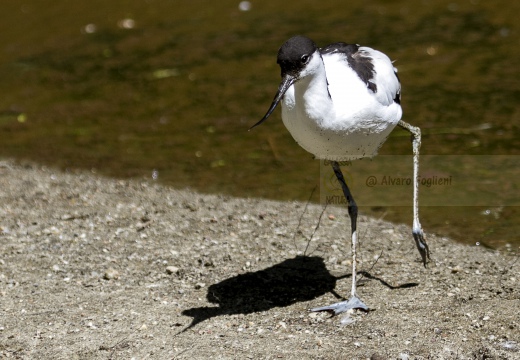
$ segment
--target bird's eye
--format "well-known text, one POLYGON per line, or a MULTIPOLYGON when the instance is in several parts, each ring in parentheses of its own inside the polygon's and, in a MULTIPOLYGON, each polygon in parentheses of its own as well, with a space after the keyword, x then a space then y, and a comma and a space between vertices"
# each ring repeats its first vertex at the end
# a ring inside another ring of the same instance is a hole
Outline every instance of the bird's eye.
POLYGON ((303 63, 307 63, 309 59, 309 55, 305 54, 301 56, 301 62, 303 63))

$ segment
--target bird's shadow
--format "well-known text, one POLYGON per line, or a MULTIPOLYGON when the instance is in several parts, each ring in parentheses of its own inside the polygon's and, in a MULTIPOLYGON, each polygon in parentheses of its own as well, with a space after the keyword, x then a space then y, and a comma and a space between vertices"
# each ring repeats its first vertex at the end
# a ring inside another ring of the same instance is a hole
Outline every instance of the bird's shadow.
MULTIPOLYGON (((298 256, 265 269, 238 275, 212 285, 208 289, 206 297, 208 301, 219 306, 209 307, 200 307, 183 310, 182 314, 193 318, 192 323, 180 332, 185 331, 199 323, 216 316, 238 314, 246 314, 270 310, 275 307, 285 307, 298 302, 309 301, 330 292, 339 299, 344 299, 335 292, 336 281, 351 276, 351 274, 338 277, 334 276, 327 270, 322 257, 298 256)), ((416 286, 417 284, 404 284, 398 287, 392 286, 383 280, 363 272, 364 277, 380 281, 384 285, 390 288, 402 288, 416 286)))

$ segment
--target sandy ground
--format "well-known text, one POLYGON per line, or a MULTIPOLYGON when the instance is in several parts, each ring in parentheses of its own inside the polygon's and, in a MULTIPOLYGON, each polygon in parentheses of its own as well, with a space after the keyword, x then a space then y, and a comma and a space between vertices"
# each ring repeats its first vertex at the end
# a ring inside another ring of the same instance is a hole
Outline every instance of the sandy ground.
POLYGON ((316 232, 310 241, 323 208, 310 204, 300 223, 306 204, 234 198, 179 191, 148 182, 107 179, 84 173, 67 174, 37 166, 3 161, 0 168, 0 357, 20 359, 425 359, 520 359, 520 261, 512 248, 495 251, 465 246, 428 234, 433 261, 427 269, 422 266, 409 227, 362 217, 359 224, 361 242, 359 295, 372 310, 351 314, 353 324, 340 326, 341 316, 331 318, 327 313, 308 313, 309 308, 338 301, 336 297, 350 294, 349 229, 345 208, 327 208, 316 232))

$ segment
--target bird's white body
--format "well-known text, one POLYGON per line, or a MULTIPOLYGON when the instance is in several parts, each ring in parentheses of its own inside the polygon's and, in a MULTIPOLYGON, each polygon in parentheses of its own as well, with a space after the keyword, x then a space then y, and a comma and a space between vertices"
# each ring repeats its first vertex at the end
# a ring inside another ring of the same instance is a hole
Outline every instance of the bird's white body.
POLYGON ((375 75, 373 81, 377 86, 377 92, 371 91, 348 64, 343 54, 339 53, 320 54, 316 52, 309 61, 309 73, 304 75, 286 91, 282 101, 282 117, 284 124, 298 144, 317 158, 338 161, 352 160, 376 155, 378 150, 402 116, 401 106, 394 100, 401 87, 395 74, 395 70, 389 58, 385 54, 367 47, 359 47, 361 51, 372 59, 375 75))

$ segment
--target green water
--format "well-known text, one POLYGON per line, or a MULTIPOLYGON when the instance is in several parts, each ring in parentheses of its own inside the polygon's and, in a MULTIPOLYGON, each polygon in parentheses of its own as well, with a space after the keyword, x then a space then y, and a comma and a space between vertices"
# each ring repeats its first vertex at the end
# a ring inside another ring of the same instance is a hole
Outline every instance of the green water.
MULTIPOLYGON (((337 41, 355 42, 382 50, 396 61, 403 88, 404 120, 423 128, 422 154, 459 165, 441 171, 426 162, 420 169, 424 177, 442 175, 464 180, 464 188, 446 188, 451 200, 448 204, 427 202, 420 210, 424 230, 467 242, 499 247, 505 244, 520 245, 518 158, 520 146, 520 45, 519 2, 506 1, 283 1, 252 2, 250 11, 240 11, 238 1, 23 1, 4 0, 2 6, 0 40, 0 158, 26 159, 65 169, 88 169, 101 174, 119 177, 151 178, 156 173, 158 182, 180 188, 189 187, 202 192, 290 200, 307 200, 326 171, 294 142, 282 124, 279 110, 263 125, 250 132, 246 130, 266 112, 278 85, 280 71, 276 63, 276 50, 290 35, 305 34, 321 46, 337 41), (482 203, 479 193, 487 193, 482 203)), ((361 212, 396 222, 411 224, 411 207, 402 206, 403 193, 389 187, 382 204, 370 196, 370 189, 358 189, 361 212)), ((407 134, 397 129, 379 152, 388 156, 411 154, 411 145, 407 134)), ((378 170, 377 161, 362 161, 347 170, 354 180, 378 170)), ((405 156, 403 161, 393 161, 392 173, 411 176, 411 163, 405 156)), ((422 187, 423 198, 444 189, 422 187)), ((311 200, 318 202, 321 194, 318 189, 311 200)))

